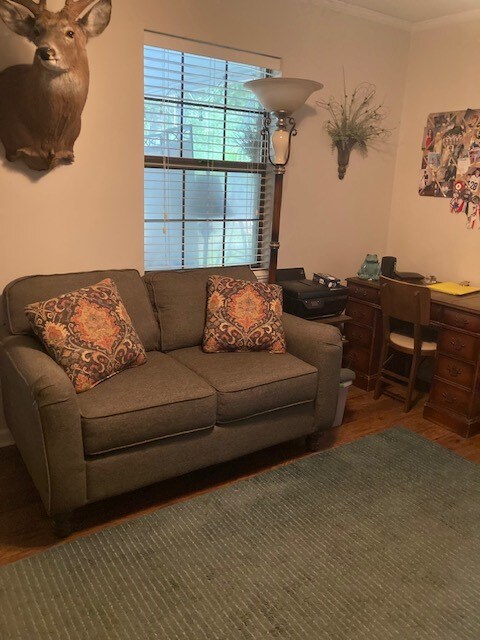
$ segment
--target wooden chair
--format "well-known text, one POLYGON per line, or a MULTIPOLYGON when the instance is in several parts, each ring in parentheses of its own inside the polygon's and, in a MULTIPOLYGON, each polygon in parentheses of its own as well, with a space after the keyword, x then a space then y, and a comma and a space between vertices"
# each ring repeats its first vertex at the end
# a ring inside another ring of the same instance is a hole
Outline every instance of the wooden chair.
POLYGON ((428 327, 430 320, 430 292, 428 288, 382 277, 380 283, 380 296, 383 319, 383 340, 379 371, 373 398, 378 399, 382 393, 398 399, 404 400, 404 411, 408 412, 412 406, 412 396, 419 366, 423 358, 435 356, 437 346, 436 342, 425 340, 422 334, 422 328, 428 327), (404 376, 389 370, 387 366, 393 357, 392 350, 412 356, 409 376, 404 376), (407 390, 405 398, 384 388, 384 384, 390 382, 398 382, 407 383, 407 390), (408 331, 404 333, 397 332, 391 329, 391 319, 399 320, 408 323, 408 331))

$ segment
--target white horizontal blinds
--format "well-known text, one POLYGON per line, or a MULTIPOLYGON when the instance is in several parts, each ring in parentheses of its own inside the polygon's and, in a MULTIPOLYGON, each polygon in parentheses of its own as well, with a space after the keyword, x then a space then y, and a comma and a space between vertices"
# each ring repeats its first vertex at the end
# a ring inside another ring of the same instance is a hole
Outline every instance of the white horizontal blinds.
MULTIPOLYGON (((274 72, 266 67, 146 44, 145 49, 145 266, 146 270, 189 268, 220 265, 249 264, 258 268, 265 266, 270 228, 272 197, 264 143, 261 134, 263 111, 253 94, 243 87, 245 80, 269 76, 274 72)), ((182 41, 182 47, 192 43, 182 41)))

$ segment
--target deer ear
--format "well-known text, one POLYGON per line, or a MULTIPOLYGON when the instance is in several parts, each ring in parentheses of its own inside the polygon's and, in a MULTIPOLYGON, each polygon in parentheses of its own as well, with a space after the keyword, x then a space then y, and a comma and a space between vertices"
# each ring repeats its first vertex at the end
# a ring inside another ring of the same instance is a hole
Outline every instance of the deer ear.
POLYGON ((9 29, 21 36, 31 39, 33 36, 33 31, 35 23, 35 19, 27 9, 20 5, 14 5, 4 0, 0 0, 0 17, 9 29))
POLYGON ((78 23, 82 28, 88 38, 98 36, 103 32, 110 22, 112 6, 111 4, 111 0, 99 0, 91 9, 91 10, 78 20, 78 23))

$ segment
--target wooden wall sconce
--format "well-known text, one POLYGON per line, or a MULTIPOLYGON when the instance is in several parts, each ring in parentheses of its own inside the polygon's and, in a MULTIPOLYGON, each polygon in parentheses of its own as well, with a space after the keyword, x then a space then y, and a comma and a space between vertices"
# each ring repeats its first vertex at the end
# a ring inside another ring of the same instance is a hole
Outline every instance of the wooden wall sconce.
POLYGON ((337 149, 338 169, 338 179, 343 180, 345 176, 349 162, 352 149, 356 148, 363 157, 367 155, 368 147, 372 141, 385 138, 390 134, 390 130, 380 125, 385 118, 387 112, 383 104, 375 104, 376 90, 375 86, 369 83, 360 83, 354 90, 352 94, 348 95, 344 77, 343 95, 340 100, 331 97, 328 101, 317 101, 317 105, 326 111, 330 117, 324 124, 324 129, 330 137, 332 151, 337 149))
POLYGON ((344 142, 338 142, 336 143, 338 163, 338 179, 343 180, 345 176, 349 162, 351 152, 354 147, 356 143, 356 139, 350 139, 344 142))

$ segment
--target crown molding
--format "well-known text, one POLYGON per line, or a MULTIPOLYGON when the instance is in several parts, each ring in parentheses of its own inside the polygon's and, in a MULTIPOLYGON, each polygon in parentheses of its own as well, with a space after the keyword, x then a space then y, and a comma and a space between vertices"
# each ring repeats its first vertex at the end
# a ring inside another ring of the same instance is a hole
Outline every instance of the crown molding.
POLYGON ((413 23, 411 24, 413 32, 432 29, 448 25, 469 22, 473 20, 480 20, 480 9, 474 9, 465 12, 449 15, 413 23))
POLYGON ((408 21, 384 14, 380 12, 350 4, 343 0, 314 0, 315 4, 327 7, 335 11, 394 27, 407 31, 412 31, 412 23, 408 21))
POLYGON ((318 6, 322 6, 338 12, 354 16, 375 22, 398 28, 409 32, 413 32, 433 29, 447 25, 463 23, 474 20, 480 20, 480 9, 474 9, 460 13, 448 15, 421 21, 413 22, 387 15, 380 12, 350 4, 344 0, 309 0, 318 6))

